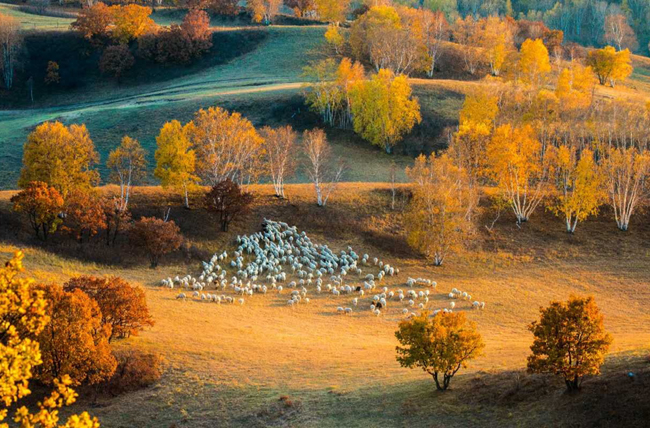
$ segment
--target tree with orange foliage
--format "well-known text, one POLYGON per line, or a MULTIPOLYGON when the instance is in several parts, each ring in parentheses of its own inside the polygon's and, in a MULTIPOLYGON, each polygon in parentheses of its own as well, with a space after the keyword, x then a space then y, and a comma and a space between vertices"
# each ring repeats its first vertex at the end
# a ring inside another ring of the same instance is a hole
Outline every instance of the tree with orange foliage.
POLYGON ((11 197, 10 201, 12 202, 14 211, 26 214, 37 238, 42 239, 44 242, 50 234, 54 233, 62 222, 61 216, 64 206, 64 199, 56 189, 43 182, 34 181, 29 183, 26 189, 11 197))
POLYGON ((210 19, 208 15, 205 11, 197 9, 191 9, 185 16, 180 26, 181 30, 190 42, 190 52, 192 56, 196 58, 201 56, 205 52, 209 51, 212 46, 212 31, 210 28, 210 19))
POLYGON ((58 63, 54 61, 48 61, 46 72, 46 77, 45 75, 44 81, 46 85, 58 84, 60 82, 59 67, 58 63))
POLYGON ((507 124, 496 129, 487 146, 486 153, 486 173, 496 184, 503 199, 508 201, 512 208, 518 224, 528 221, 531 215, 543 199, 549 178, 550 164, 550 154, 542 152, 542 146, 535 134, 533 128, 528 125, 521 127, 513 127, 507 124))
POLYGON ((92 167, 98 162, 99 157, 85 125, 72 125, 68 127, 59 122, 44 122, 30 133, 24 146, 23 157, 23 166, 18 183, 19 187, 24 187, 33 181, 42 181, 57 189, 64 199, 73 188, 90 188, 99 181, 99 173, 92 167))
POLYGON ((585 107, 591 104, 596 80, 593 74, 591 67, 584 67, 577 63, 573 63, 570 68, 563 68, 558 77, 555 93, 561 104, 563 109, 567 110, 572 108, 581 107, 585 107))
POLYGON ((461 249, 471 229, 471 215, 477 204, 477 194, 475 188, 470 187, 470 179, 465 170, 455 165, 453 159, 446 154, 437 157, 433 153, 428 159, 422 155, 417 158, 413 167, 405 170, 413 186, 413 196, 406 215, 407 238, 409 245, 431 259, 436 266, 441 266, 448 255, 461 249))
POLYGON ((617 81, 623 81, 632 74, 633 68, 631 64, 630 51, 627 49, 617 52, 614 47, 610 46, 603 47, 605 48, 590 51, 587 58, 587 64, 592 68, 602 86, 609 83, 613 88, 617 81))
POLYGON ((510 27, 507 22, 498 17, 493 16, 483 19, 479 22, 480 30, 480 35, 479 44, 490 66, 492 76, 499 76, 506 62, 508 54, 514 49, 513 38, 510 27))
POLYGON ((322 21, 331 22, 336 24, 345 21, 348 11, 350 3, 350 0, 314 0, 315 4, 315 9, 318 16, 322 21))
POLYGON ((238 15, 240 9, 238 4, 238 0, 208 0, 207 6, 210 11, 215 14, 229 16, 234 16, 238 15))
POLYGON ((546 76, 550 73, 551 68, 548 51, 541 38, 533 40, 528 39, 521 45, 521 53, 519 61, 519 69, 522 78, 525 82, 536 85, 540 85, 544 83, 546 76))
POLYGON ((278 14, 279 10, 282 5, 282 0, 248 0, 246 6, 247 10, 251 16, 252 21, 258 23, 262 22, 266 25, 270 24, 274 16, 278 14))
POLYGON ((130 241, 134 246, 142 248, 147 254, 151 263, 151 268, 156 268, 162 256, 177 250, 183 244, 183 238, 180 232, 180 228, 172 220, 166 221, 153 217, 142 217, 129 229, 129 237, 130 241))
POLYGON ((285 198, 284 187, 285 179, 293 174, 295 170, 296 164, 295 155, 297 135, 290 125, 281 128, 273 129, 267 126, 261 130, 261 134, 265 141, 265 148, 268 164, 268 168, 274 188, 276 197, 281 198, 285 198))
POLYGON ((128 228, 131 220, 131 214, 128 209, 123 209, 118 199, 113 197, 103 197, 101 200, 101 207, 103 215, 103 223, 105 227, 106 246, 114 245, 121 232, 128 228))
POLYGON ((104 51, 100 59, 99 66, 100 71, 104 74, 110 75, 114 77, 119 84, 123 75, 132 68, 135 63, 135 59, 127 45, 121 45, 108 46, 104 51))
POLYGON ((616 46, 618 50, 628 49, 633 51, 638 48, 638 43, 635 32, 629 25, 625 16, 621 14, 613 14, 606 16, 604 25, 605 29, 604 39, 606 43, 616 46))
POLYGON ((315 0, 285 0, 285 5, 293 10, 295 15, 298 17, 307 17, 315 13, 315 0))
POLYGON ((67 292, 57 284, 39 286, 48 302, 46 313, 51 320, 37 338, 42 353, 43 363, 36 371, 38 379, 47 384, 52 384, 56 378, 66 375, 77 384, 83 383, 93 385, 108 379, 113 373, 117 364, 109 345, 110 327, 101 326, 101 313, 97 303, 81 291, 67 292))
POLYGON ((482 60, 482 52, 479 48, 480 35, 479 24, 472 15, 468 15, 464 18, 458 18, 455 22, 452 29, 453 40, 460 45, 460 47, 466 71, 473 75, 475 74, 482 60))
POLYGON ((109 28, 113 22, 113 10, 104 3, 98 2, 90 7, 84 8, 78 13, 76 20, 71 23, 71 29, 78 31, 84 38, 95 42, 99 42, 108 38, 109 34, 109 28))
POLYGON ((447 390, 454 375, 462 368, 466 367, 468 362, 480 356, 485 346, 474 322, 468 321, 464 313, 441 312, 430 318, 428 311, 424 311, 420 315, 401 321, 395 335, 401 346, 396 347, 398 361, 402 367, 411 368, 420 368, 433 377, 437 390, 442 391, 447 390))
POLYGON ((449 40, 450 32, 449 24, 444 14, 440 11, 433 12, 425 8, 421 9, 421 17, 423 37, 423 41, 426 51, 429 66, 425 68, 428 77, 433 77, 435 68, 442 51, 442 44, 449 40))
POLYGON ((131 336, 135 336, 147 326, 153 326, 154 322, 149 312, 146 301, 146 296, 141 288, 133 286, 123 279, 116 276, 101 278, 90 276, 79 276, 70 279, 64 286, 64 290, 68 292, 80 290, 97 302, 102 316, 102 326, 109 326, 111 333, 108 339, 109 344, 115 338, 127 338, 131 336))
POLYGON ((194 119, 186 125, 183 130, 196 153, 197 167, 200 176, 206 183, 213 185, 229 179, 242 185, 246 181, 254 181, 263 173, 262 162, 264 153, 263 148, 263 140, 258 134, 251 122, 236 112, 231 113, 219 107, 211 107, 206 110, 202 109, 195 113, 194 119))
MULTIPOLYGON (((6 427, 5 420, 8 414, 8 409, 19 400, 30 395, 29 381, 38 365, 42 364, 41 350, 38 342, 32 338, 41 334, 50 321, 47 311, 48 305, 41 290, 34 287, 34 281, 30 278, 21 278, 23 253, 18 251, 12 259, 0 268, 0 362, 0 401, 6 407, 0 411, 0 426, 6 427)), ((98 420, 85 413, 70 416, 64 426, 59 424, 59 408, 74 403, 78 395, 70 387, 72 380, 67 376, 54 380, 55 389, 51 394, 38 404, 39 411, 31 414, 27 407, 21 406, 16 411, 13 420, 20 427, 75 428, 99 428, 98 420)))
POLYGON ((115 42, 122 44, 127 44, 131 41, 151 32, 155 31, 156 25, 150 16, 152 12, 152 8, 133 4, 115 5, 110 7, 112 18, 112 25, 110 35, 115 42))
POLYGON ((579 153, 576 147, 561 145, 554 156, 555 196, 549 201, 548 208, 558 216, 564 217, 567 233, 574 233, 577 223, 596 213, 604 198, 603 179, 600 169, 594 159, 594 153, 588 149, 584 149, 579 153))
POLYGON ((227 233, 229 224, 238 216, 244 214, 248 209, 254 198, 252 194, 244 192, 237 184, 228 179, 215 185, 205 194, 205 207, 209 213, 216 215, 222 231, 227 233))
POLYGON ((572 295, 567 302, 554 301, 546 308, 540 308, 540 320, 530 324, 529 329, 534 334, 534 341, 531 347, 532 354, 528 358, 528 371, 534 373, 550 373, 563 376, 567 387, 568 391, 575 391, 579 389, 584 376, 599 374, 602 363, 612 341, 612 336, 605 331, 603 322, 604 318, 597 306, 593 297, 580 298, 572 295))
POLYGON ((62 229, 75 237, 80 244, 85 236, 89 239, 94 236, 101 230, 106 229, 106 219, 103 207, 102 201, 97 191, 93 190, 88 190, 76 189, 69 194, 65 202, 65 217, 62 229))

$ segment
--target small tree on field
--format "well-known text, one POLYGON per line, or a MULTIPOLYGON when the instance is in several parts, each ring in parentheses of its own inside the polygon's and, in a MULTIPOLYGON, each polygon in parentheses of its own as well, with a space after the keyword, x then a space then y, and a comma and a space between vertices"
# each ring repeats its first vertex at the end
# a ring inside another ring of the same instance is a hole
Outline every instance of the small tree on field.
POLYGON ((103 221, 105 228, 106 244, 107 246, 114 245, 119 234, 125 230, 129 225, 131 220, 131 214, 128 209, 120 209, 120 204, 118 199, 113 197, 104 197, 101 201, 101 206, 104 219, 103 221))
POLYGON ((330 24, 324 36, 327 42, 334 50, 337 54, 341 54, 345 43, 345 37, 341 33, 339 27, 334 25, 330 24))
POLYGON ((265 141, 265 146, 268 163, 268 167, 273 184, 276 196, 280 198, 285 198, 284 187, 285 179, 293 174, 296 166, 295 156, 297 133, 289 126, 279 128, 275 129, 268 127, 263 128, 260 132, 265 141))
POLYGON ((79 32, 86 39, 96 42, 100 42, 107 38, 109 34, 109 28, 113 20, 113 14, 111 8, 102 2, 98 2, 90 7, 84 8, 80 11, 75 21, 71 24, 71 28, 79 32))
POLYGON ((89 239, 107 227, 103 207, 103 202, 101 198, 95 190, 76 189, 71 192, 65 202, 65 217, 62 229, 71 234, 77 239, 81 244, 85 235, 89 239))
MULTIPOLYGON (((48 305, 41 290, 37 290, 32 278, 25 278, 21 275, 23 254, 18 251, 13 258, 0 269, 0 344, 0 353, 3 362, 0 366, 0 400, 6 409, 30 394, 29 381, 38 365, 43 363, 39 342, 32 338, 40 335, 50 321, 47 313, 48 305)), ((33 415, 25 405, 17 409, 13 421, 21 427, 60 427, 58 408, 74 403, 77 395, 70 387, 72 380, 68 375, 54 381, 55 389, 49 397, 38 403, 39 411, 33 415)), ((100 428, 96 418, 92 418, 84 411, 81 415, 71 415, 64 426, 68 428, 100 428)), ((8 411, 4 410, 0 414, 0 422, 4 427, 8 411)))
POLYGON ((222 231, 226 232, 230 223, 237 216, 246 212, 253 200, 253 195, 248 193, 243 192, 239 185, 228 179, 220 183, 214 185, 205 197, 205 206, 208 212, 215 214, 218 218, 222 231))
POLYGON ((395 335, 401 346, 396 347, 398 361, 402 367, 411 368, 420 368, 432 376, 436 384, 437 389, 443 391, 447 389, 454 375, 471 360, 479 356, 484 348, 484 344, 479 333, 477 332, 475 323, 467 321, 464 313, 441 312, 430 318, 429 312, 425 311, 420 315, 401 322, 395 335))
POLYGON ((627 49, 617 52, 615 48, 611 46, 606 46, 604 48, 590 51, 587 58, 587 63, 592 69, 596 75, 601 85, 609 83, 611 87, 614 87, 617 81, 623 81, 632 74, 633 68, 631 64, 630 51, 627 49))
POLYGON ((130 242, 143 249, 147 253, 151 263, 151 268, 156 268, 161 257, 178 249, 184 240, 180 232, 180 228, 172 221, 166 221, 152 217, 143 217, 133 225, 129 232, 130 242))
POLYGON ((58 191, 54 187, 49 187, 46 183, 34 181, 29 183, 26 189, 13 196, 11 199, 14 211, 26 214, 37 238, 47 240, 48 236, 56 231, 62 220, 60 215, 64 207, 64 200, 58 191))
POLYGON ((59 67, 58 63, 54 61, 49 61, 47 67, 46 71, 46 75, 44 81, 46 85, 58 84, 60 82, 59 67))
POLYGON ((125 210, 128 205, 130 194, 132 184, 145 177, 147 164, 146 156, 146 152, 137 140, 125 135, 121 141, 121 145, 111 152, 108 157, 107 166, 111 172, 110 178, 112 182, 119 184, 120 188, 120 209, 125 210))
POLYGON ((111 327, 101 327, 101 313, 96 302, 82 291, 66 292, 57 284, 40 286, 48 303, 47 314, 51 319, 37 339, 40 345, 43 363, 37 370, 38 378, 45 383, 50 384, 65 374, 76 383, 96 384, 109 378, 115 370, 117 363, 111 352, 108 342, 111 327))
POLYGON ((521 45, 521 54, 519 62, 519 69, 522 75, 522 79, 528 83, 539 85, 543 84, 546 76, 551 70, 549 55, 546 47, 541 39, 532 40, 528 39, 521 45))
POLYGON ((303 147, 307 160, 307 174, 314 185, 317 198, 317 205, 322 207, 325 206, 330 195, 334 191, 342 177, 345 166, 340 158, 338 164, 334 164, 332 160, 331 148, 328 143, 324 131, 317 129, 309 131, 305 131, 303 135, 303 147))
POLYGON ((567 302, 553 302, 546 308, 540 308, 540 320, 532 322, 528 329, 534 334, 534 341, 531 347, 532 354, 528 358, 528 370, 533 373, 550 373, 563 376, 568 390, 574 391, 579 389, 583 378, 587 375, 596 375, 600 373, 600 367, 604 361, 604 357, 612 341, 612 336, 605 331, 603 321, 604 317, 600 312, 593 297, 580 298, 572 295, 567 302))
POLYGON ((97 302, 102 316, 102 325, 110 327, 111 333, 108 339, 109 343, 115 338, 126 338, 136 335, 147 326, 153 326, 154 322, 148 310, 145 294, 141 288, 132 286, 122 278, 114 276, 103 278, 88 276, 80 276, 70 279, 64 286, 65 291, 81 290, 97 302))

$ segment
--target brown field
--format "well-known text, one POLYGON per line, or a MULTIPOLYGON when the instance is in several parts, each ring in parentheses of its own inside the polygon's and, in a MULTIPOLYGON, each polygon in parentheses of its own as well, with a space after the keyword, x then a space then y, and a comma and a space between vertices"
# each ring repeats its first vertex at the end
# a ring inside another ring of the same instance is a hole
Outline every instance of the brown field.
POLYGON ((118 274, 144 287, 157 325, 117 346, 157 351, 164 355, 167 369, 162 381, 152 388, 119 397, 102 397, 91 412, 99 417, 103 427, 240 426, 607 426, 615 420, 627 426, 641 426, 650 409, 636 407, 650 391, 650 368, 645 360, 650 339, 650 215, 637 215, 629 233, 619 232, 608 211, 579 225, 574 237, 564 233, 562 221, 539 209, 528 223, 517 229, 511 213, 504 212, 491 234, 484 227, 495 214, 486 206, 475 238, 466 252, 449 259, 444 266, 436 269, 407 247, 399 212, 389 210, 388 184, 344 183, 325 208, 316 208, 310 185, 289 185, 289 201, 275 200, 268 185, 251 186, 258 198, 252 212, 232 225, 230 233, 222 234, 200 208, 187 211, 178 207, 177 198, 154 187, 137 189, 133 201, 134 216, 159 214, 163 201, 174 203, 171 216, 194 245, 192 249, 169 258, 156 270, 148 269, 146 260, 124 245, 111 255, 100 242, 82 248, 62 241, 37 246, 8 213, 10 192, 0 192, 0 220, 5 224, 0 235, 0 256, 5 260, 17 247, 25 248, 27 268, 41 281, 62 281, 77 273, 118 274), (351 296, 311 295, 312 303, 291 309, 285 305, 287 292, 248 297, 244 306, 175 300, 178 291, 158 288, 161 277, 200 273, 200 258, 225 249, 232 250, 234 235, 258 231, 263 218, 277 219, 296 225, 317 241, 341 250, 350 245, 359 253, 366 252, 402 269, 400 275, 385 282, 390 289, 405 288, 406 276, 431 278, 439 282, 429 304, 430 310, 448 305, 446 294, 454 287, 470 292, 475 300, 486 301, 486 311, 472 311, 468 302, 458 305, 477 323, 487 345, 484 355, 459 374, 448 393, 436 393, 432 380, 421 371, 401 369, 395 360, 395 331, 403 305, 395 301, 379 319, 367 309, 371 298, 367 296, 351 316, 337 316, 336 306, 350 306, 351 296), (606 326, 615 339, 602 377, 588 381, 578 397, 565 397, 557 380, 521 373, 532 337, 525 326, 536 317, 538 308, 554 299, 566 299, 571 293, 594 295, 606 318, 606 326), (624 373, 635 371, 638 381, 630 384, 624 373), (617 401, 611 391, 627 395, 617 401))

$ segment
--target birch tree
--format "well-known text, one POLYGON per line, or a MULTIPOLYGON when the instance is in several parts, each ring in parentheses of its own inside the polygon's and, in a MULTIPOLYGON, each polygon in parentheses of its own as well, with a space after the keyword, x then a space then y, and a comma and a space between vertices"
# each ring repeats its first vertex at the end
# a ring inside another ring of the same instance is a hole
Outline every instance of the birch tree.
POLYGON ((325 206, 331 194, 335 190, 343 175, 345 168, 344 164, 340 158, 337 161, 333 159, 331 147, 327 141, 324 131, 320 129, 316 129, 309 131, 305 131, 303 135, 303 148, 307 161, 306 170, 308 176, 314 185, 317 198, 317 205, 321 207, 325 206))
POLYGON ((297 135, 290 125, 281 128, 273 129, 267 126, 261 130, 261 135, 265 141, 265 147, 268 164, 268 168, 273 185, 276 197, 285 198, 285 194, 284 190, 285 178, 293 174, 296 165, 295 156, 296 143, 297 135))
POLYGON ((145 177, 147 165, 146 153, 138 141, 128 136, 124 136, 120 145, 108 155, 107 168, 111 171, 110 180, 120 186, 119 210, 123 211, 127 209, 132 185, 145 177))
POLYGON ((6 89, 11 89, 13 85, 14 69, 17 62, 22 39, 19 32, 20 28, 20 22, 13 17, 5 15, 0 13, 0 68, 6 89))

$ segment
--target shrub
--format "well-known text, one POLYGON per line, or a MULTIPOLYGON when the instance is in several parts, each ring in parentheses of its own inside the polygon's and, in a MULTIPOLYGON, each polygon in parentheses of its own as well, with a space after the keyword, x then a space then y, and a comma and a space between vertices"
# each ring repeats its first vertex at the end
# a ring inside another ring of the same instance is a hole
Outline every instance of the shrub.
POLYGON ((135 60, 129 49, 126 45, 116 45, 114 46, 110 46, 106 48, 100 59, 99 66, 100 71, 104 74, 110 75, 116 78, 117 82, 119 83, 123 74, 132 68, 135 62, 135 60))
POLYGON ((65 291, 81 290, 96 301, 101 311, 103 326, 109 326, 112 331, 107 341, 111 342, 114 338, 126 338, 137 334, 147 326, 153 326, 154 322, 149 312, 146 301, 146 296, 141 288, 132 286, 122 278, 114 276, 103 278, 99 278, 91 276, 80 276, 70 279, 64 286, 65 291))
POLYGON ((37 238, 41 239, 45 241, 50 234, 55 232, 62 221, 59 215, 63 209, 64 201, 60 193, 53 187, 48 186, 45 182, 34 181, 29 183, 26 189, 13 196, 10 200, 13 204, 14 211, 26 214, 37 238))
POLYGON ((41 351, 42 363, 36 370, 39 379, 46 384, 53 384, 54 380, 66 375, 75 383, 96 384, 110 378, 116 367, 116 361, 111 352, 108 340, 110 333, 110 327, 102 326, 100 310, 96 302, 80 290, 66 292, 59 285, 52 284, 39 286, 48 302, 46 313, 51 320, 37 338, 41 351))
POLYGON ((62 229, 72 235, 81 244, 85 235, 89 239, 94 236, 101 230, 106 229, 106 220, 103 210, 102 201, 97 192, 91 189, 76 189, 71 191, 65 203, 65 220, 62 229))
POLYGON ((396 347, 397 353, 397 361, 404 367, 411 368, 418 367, 432 376, 438 390, 446 390, 452 378, 460 368, 465 367, 468 361, 477 357, 482 351, 484 344, 473 322, 467 322, 464 313, 440 313, 429 319, 429 312, 425 311, 420 315, 400 322, 398 331, 394 334, 402 346, 396 347), (440 372, 444 377, 441 385, 439 377, 440 372))
POLYGON ((205 197, 205 206, 208 211, 218 216, 222 231, 226 232, 231 221, 238 215, 245 213, 248 209, 253 200, 253 194, 244 193, 239 186, 228 178, 212 187, 205 197))
POLYGON ((146 353, 131 351, 116 354, 118 362, 117 367, 113 376, 107 383, 107 390, 112 394, 116 395, 141 389, 151 386, 162 377, 164 360, 159 354, 153 353, 146 353))
POLYGON ((161 256, 177 250, 181 246, 183 239, 179 227, 172 221, 166 221, 152 217, 144 217, 137 221, 129 232, 129 237, 132 244, 141 248, 147 253, 151 263, 151 268, 157 268, 161 256))

